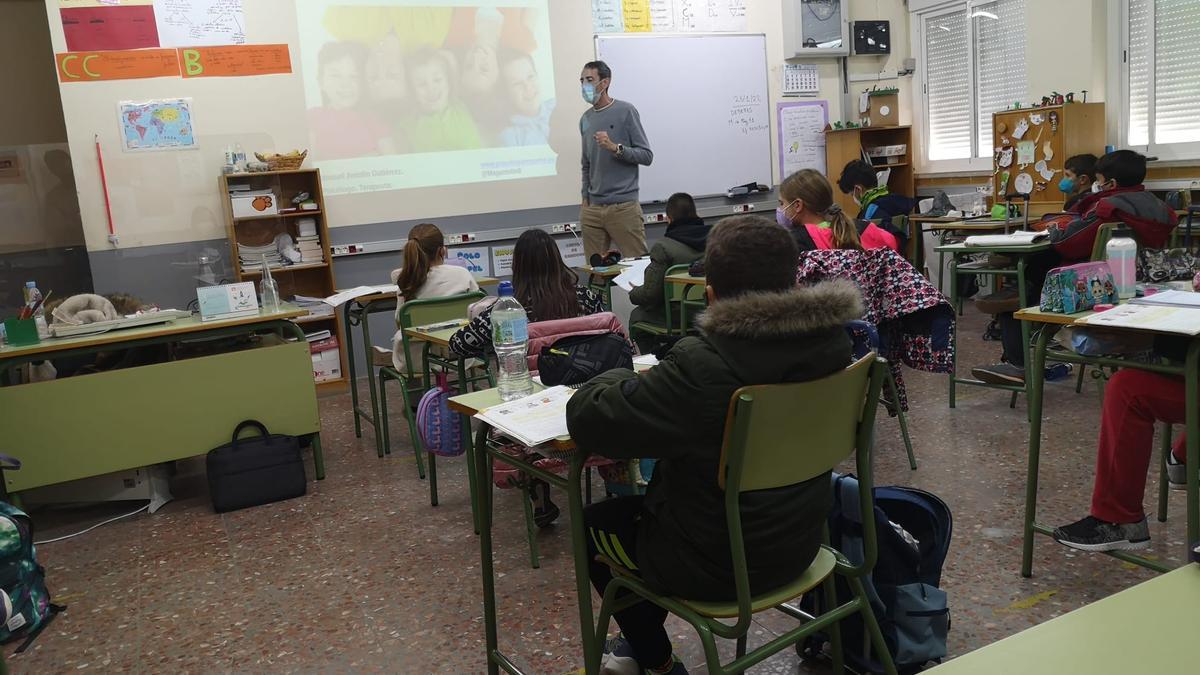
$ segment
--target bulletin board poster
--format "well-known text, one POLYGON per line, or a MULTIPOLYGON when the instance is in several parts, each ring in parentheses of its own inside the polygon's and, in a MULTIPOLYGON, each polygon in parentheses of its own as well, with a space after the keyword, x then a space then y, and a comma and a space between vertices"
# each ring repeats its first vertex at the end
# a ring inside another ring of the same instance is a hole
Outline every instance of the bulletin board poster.
POLYGON ((245 44, 243 0, 59 0, 60 16, 68 49, 73 52, 141 49, 146 48, 227 45, 245 44))
POLYGON ((511 276, 512 272, 513 246, 504 246, 502 247, 493 247, 491 251, 493 274, 492 276, 499 277, 511 276))
POLYGON ((681 32, 745 32, 747 28, 746 0, 592 0, 593 29, 596 34, 609 33, 681 32))
POLYGON ((586 258, 583 245, 582 240, 573 237, 568 239, 566 238, 558 240, 557 245, 564 263, 569 267, 574 268, 583 267, 586 263, 586 258))
POLYGON ((780 163, 781 179, 803 169, 813 169, 826 174, 826 150, 824 129, 828 122, 828 101, 819 101, 787 102, 777 104, 778 136, 778 151, 780 163))
POLYGON ((192 115, 190 98, 160 99, 138 102, 126 101, 119 104, 119 120, 123 150, 127 152, 135 152, 192 149, 197 147, 192 115))
POLYGON ((475 276, 490 276, 491 266, 491 261, 488 247, 467 247, 450 249, 449 257, 451 263, 465 268, 475 276))

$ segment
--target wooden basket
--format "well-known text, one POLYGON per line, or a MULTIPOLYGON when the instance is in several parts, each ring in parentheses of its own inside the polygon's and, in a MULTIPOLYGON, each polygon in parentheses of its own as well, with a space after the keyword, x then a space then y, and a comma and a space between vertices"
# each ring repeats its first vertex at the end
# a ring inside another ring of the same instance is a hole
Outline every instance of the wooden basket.
POLYGON ((288 155, 276 154, 266 155, 256 152, 255 155, 259 161, 266 162, 270 171, 297 170, 301 167, 307 155, 307 150, 296 154, 286 154, 288 155))

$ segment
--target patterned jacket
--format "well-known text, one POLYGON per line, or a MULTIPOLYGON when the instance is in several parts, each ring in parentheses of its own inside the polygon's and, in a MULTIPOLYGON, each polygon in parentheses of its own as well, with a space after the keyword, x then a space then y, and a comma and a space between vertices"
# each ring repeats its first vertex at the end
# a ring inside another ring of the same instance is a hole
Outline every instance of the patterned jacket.
POLYGON ((914 369, 937 373, 952 373, 955 323, 953 310, 944 295, 900 255, 888 248, 863 251, 845 250, 820 250, 801 253, 796 281, 805 285, 833 278, 846 278, 854 281, 863 294, 865 309, 863 319, 875 325, 880 335, 881 355, 889 361, 896 382, 901 409, 907 410, 907 398, 901 374, 901 364, 914 369))

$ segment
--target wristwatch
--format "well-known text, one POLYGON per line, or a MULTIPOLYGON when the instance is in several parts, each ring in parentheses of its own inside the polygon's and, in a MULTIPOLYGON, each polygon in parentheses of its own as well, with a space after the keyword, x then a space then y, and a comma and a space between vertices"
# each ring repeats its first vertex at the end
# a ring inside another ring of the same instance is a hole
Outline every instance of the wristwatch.
POLYGON ((623 144, 618 144, 617 146, 617 150, 615 154, 615 156, 619 157, 623 156, 624 148, 623 144))

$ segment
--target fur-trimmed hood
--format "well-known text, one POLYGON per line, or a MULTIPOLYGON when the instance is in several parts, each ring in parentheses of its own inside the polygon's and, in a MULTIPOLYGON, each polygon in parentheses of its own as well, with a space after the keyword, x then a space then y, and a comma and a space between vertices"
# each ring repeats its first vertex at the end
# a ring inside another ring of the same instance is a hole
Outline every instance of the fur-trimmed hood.
POLYGON ((710 336, 749 340, 775 340, 843 327, 849 321, 862 318, 864 309, 860 291, 852 281, 837 279, 779 292, 760 292, 747 294, 734 299, 715 302, 700 316, 697 323, 703 333, 710 336))

